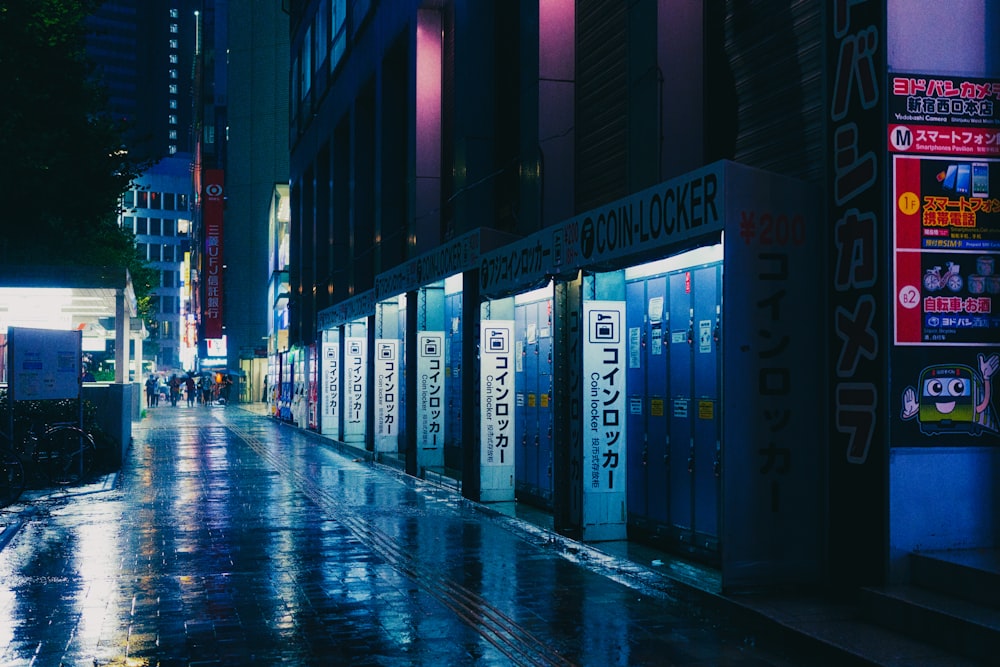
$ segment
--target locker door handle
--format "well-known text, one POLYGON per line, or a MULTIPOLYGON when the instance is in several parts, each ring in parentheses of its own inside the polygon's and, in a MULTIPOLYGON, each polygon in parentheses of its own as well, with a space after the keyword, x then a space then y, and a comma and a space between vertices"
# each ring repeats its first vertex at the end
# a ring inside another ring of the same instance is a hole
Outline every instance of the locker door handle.
POLYGON ((721 477, 721 461, 717 454, 713 462, 713 473, 716 478, 721 477))
POLYGON ((642 453, 641 460, 642 466, 646 466, 648 462, 648 446, 644 446, 642 453))
POLYGON ((689 454, 687 461, 687 468, 689 473, 694 473, 695 463, 695 459, 694 448, 692 447, 689 454))

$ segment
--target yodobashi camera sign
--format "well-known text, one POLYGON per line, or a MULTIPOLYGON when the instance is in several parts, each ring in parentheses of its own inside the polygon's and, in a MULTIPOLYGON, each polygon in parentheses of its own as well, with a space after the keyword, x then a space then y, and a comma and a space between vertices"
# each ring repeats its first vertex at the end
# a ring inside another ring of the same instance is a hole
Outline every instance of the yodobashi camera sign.
POLYGON ((418 467, 439 467, 444 465, 444 455, 443 448, 445 435, 444 402, 445 398, 444 345, 444 333, 440 331, 424 331, 417 334, 417 410, 418 426, 417 435, 418 467))
POLYGON ((584 386, 583 391, 583 462, 584 530, 586 539, 618 539, 616 535, 624 536, 625 519, 626 459, 625 411, 626 407, 625 374, 626 347, 622 329, 625 319, 625 303, 617 301, 590 301, 584 303, 584 322, 586 326, 583 353, 584 386))
POLYGON ((481 405, 480 434, 481 456, 481 500, 488 502, 510 501, 514 500, 514 438, 515 434, 513 342, 514 321, 510 320, 480 320, 480 385, 481 405))

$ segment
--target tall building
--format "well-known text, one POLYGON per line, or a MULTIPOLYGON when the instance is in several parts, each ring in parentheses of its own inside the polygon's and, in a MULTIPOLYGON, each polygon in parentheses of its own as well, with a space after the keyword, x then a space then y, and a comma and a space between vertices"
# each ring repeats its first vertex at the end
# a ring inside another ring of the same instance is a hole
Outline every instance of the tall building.
POLYGON ((200 0, 157 0, 150 2, 135 0, 109 0, 101 4, 88 21, 87 52, 108 92, 109 112, 127 128, 126 139, 131 156, 138 161, 151 161, 180 152, 190 154, 194 153, 192 79, 196 32, 195 12, 202 4, 200 0))
POLYGON ((192 200, 191 155, 179 153, 163 159, 142 174, 123 198, 122 226, 135 233, 138 253, 156 270, 157 283, 151 286, 156 311, 152 316, 149 328, 149 340, 144 346, 144 356, 149 360, 143 373, 153 371, 194 370, 196 331, 194 325, 189 276, 192 222, 191 204, 192 200))
POLYGON ((994 340, 1000 317, 991 304, 997 288, 1000 89, 995 3, 914 1, 713 3, 587 1, 511 2, 305 0, 291 3, 289 350, 278 355, 274 383, 289 420, 401 464, 410 474, 454 477, 467 497, 488 502, 520 500, 551 510, 555 529, 590 540, 637 538, 718 566, 723 587, 905 582, 912 554, 926 550, 996 548, 998 479, 980 473, 1000 464, 998 405, 989 388, 1000 364, 994 340))
POLYGON ((288 16, 277 3, 260 0, 230 0, 228 4, 227 141, 225 184, 227 195, 224 239, 226 260, 224 299, 224 319, 230 368, 242 369, 241 392, 244 399, 260 400, 266 372, 271 304, 268 294, 269 256, 269 226, 277 189, 288 190, 288 93, 289 31, 288 16))

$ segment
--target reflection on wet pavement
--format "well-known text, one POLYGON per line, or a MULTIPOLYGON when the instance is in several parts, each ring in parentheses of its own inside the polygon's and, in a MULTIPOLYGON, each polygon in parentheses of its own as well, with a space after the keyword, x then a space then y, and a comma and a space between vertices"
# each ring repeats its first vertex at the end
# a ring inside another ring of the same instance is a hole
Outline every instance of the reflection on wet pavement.
POLYGON ((475 508, 454 493, 338 453, 308 435, 234 407, 155 408, 135 429, 135 446, 115 488, 98 493, 32 499, 0 516, 1 524, 24 523, 0 554, 0 665, 483 665, 799 665, 802 656, 788 656, 688 604, 657 591, 628 587, 564 557, 475 508))

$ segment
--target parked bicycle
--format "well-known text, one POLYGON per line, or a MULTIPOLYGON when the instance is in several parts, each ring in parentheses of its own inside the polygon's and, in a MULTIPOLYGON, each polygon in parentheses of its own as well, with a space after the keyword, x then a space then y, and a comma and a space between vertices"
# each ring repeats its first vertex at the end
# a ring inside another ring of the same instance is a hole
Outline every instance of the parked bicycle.
POLYGON ((13 443, 4 435, 0 436, 0 507, 11 504, 17 500, 33 477, 38 478, 44 483, 61 486, 79 483, 88 477, 93 467, 96 456, 96 446, 91 435, 72 422, 59 422, 45 425, 39 432, 31 425, 22 438, 15 438, 13 443))

